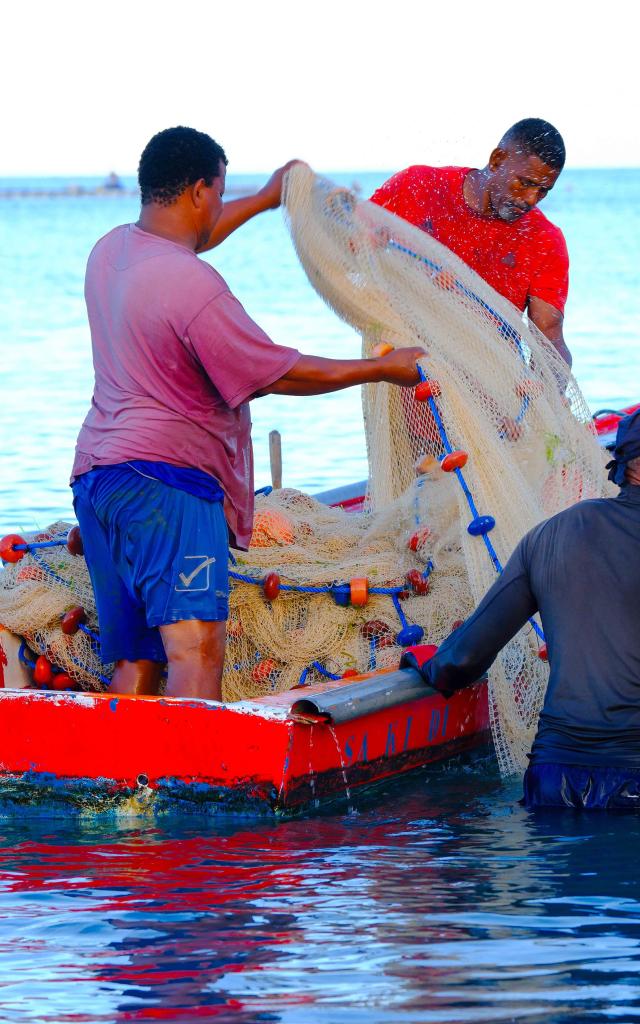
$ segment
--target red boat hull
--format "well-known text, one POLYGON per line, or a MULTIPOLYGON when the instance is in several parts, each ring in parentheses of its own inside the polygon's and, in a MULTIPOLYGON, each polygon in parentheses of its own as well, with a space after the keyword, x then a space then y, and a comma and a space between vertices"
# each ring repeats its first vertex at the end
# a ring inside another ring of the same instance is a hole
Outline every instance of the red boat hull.
MULTIPOLYGON (((162 814, 179 809, 193 812, 240 811, 295 812, 329 800, 348 798, 354 790, 487 743, 489 730, 486 683, 480 683, 447 701, 426 687, 423 697, 337 724, 309 720, 294 713, 284 700, 247 702, 226 706, 212 702, 36 691, 0 691, 0 804, 4 811, 39 805, 50 811, 57 806, 95 813, 118 810, 126 814, 162 814)), ((293 706, 296 694, 281 695, 293 706)))

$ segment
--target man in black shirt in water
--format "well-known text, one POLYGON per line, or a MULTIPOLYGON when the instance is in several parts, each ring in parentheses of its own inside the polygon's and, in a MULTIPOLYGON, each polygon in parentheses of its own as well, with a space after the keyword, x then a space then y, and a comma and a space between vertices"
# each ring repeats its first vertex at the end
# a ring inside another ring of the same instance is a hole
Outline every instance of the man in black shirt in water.
MULTIPOLYGON (((447 638, 434 657, 420 668, 426 682, 447 696, 483 676, 501 649, 535 612, 540 612, 548 650, 550 678, 524 782, 524 805, 640 811, 640 410, 620 420, 609 477, 622 488, 616 497, 583 501, 538 525, 520 541, 497 582, 489 590, 473 615, 447 638)), ((403 664, 412 664, 412 655, 406 654, 403 664)))

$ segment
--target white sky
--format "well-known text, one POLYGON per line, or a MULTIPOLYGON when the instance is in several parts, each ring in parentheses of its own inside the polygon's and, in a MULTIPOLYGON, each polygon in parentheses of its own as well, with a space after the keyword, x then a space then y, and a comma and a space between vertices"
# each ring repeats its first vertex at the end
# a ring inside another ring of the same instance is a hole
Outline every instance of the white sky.
POLYGON ((3 1, 1 14, 2 176, 134 173, 142 147, 156 131, 180 122, 208 132, 223 145, 230 159, 230 172, 268 171, 294 155, 320 170, 396 169, 414 162, 482 164, 506 127, 523 116, 541 116, 553 122, 564 135, 571 166, 640 166, 637 10, 635 0, 560 0, 532 3, 497 0, 385 0, 265 0, 202 0, 198 3, 139 0, 3 1))

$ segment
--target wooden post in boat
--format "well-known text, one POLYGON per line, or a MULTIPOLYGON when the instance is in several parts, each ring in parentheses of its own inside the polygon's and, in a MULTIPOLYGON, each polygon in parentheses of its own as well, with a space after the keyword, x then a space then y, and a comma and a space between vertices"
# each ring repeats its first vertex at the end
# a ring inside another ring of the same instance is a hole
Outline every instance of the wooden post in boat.
POLYGON ((272 430, 269 434, 269 442, 270 464, 272 484, 274 489, 280 489, 282 486, 282 459, 281 436, 278 430, 272 430))

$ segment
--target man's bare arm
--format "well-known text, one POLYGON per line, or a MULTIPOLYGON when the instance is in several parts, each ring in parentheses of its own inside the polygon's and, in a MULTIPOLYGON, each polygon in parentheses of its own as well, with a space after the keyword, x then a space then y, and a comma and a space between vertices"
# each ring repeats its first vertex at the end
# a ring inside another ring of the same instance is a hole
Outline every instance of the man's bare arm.
POLYGON ((319 395, 366 383, 387 382, 402 386, 412 386, 418 383, 417 360, 426 354, 421 347, 395 349, 386 355, 379 358, 344 360, 302 355, 287 373, 268 387, 256 393, 255 397, 271 394, 295 396, 319 395))
POLYGON ((550 340, 569 367, 572 367, 572 355, 564 340, 563 333, 563 314, 552 305, 539 298, 530 296, 527 310, 530 321, 550 340))
POLYGON ((234 231, 256 215, 270 209, 275 209, 280 206, 283 180, 286 173, 298 160, 291 160, 275 171, 263 187, 255 195, 238 198, 225 203, 220 217, 206 243, 198 248, 198 252, 206 251, 218 245, 234 231))

